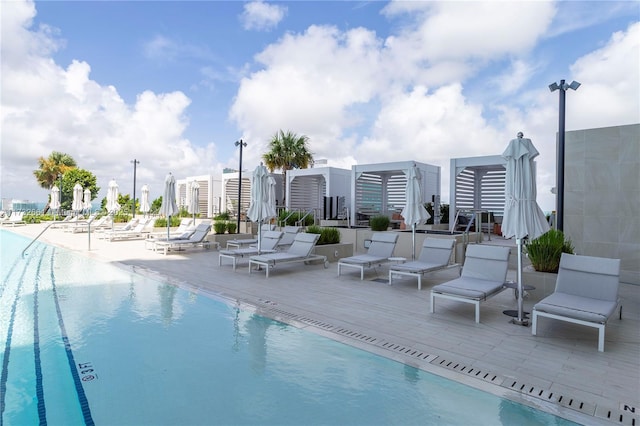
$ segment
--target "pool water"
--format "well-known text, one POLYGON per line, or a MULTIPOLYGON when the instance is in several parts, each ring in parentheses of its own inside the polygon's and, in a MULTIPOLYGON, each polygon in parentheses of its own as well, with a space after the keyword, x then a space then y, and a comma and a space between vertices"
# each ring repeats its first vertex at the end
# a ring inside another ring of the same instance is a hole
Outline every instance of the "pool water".
POLYGON ((264 425, 422 425, 431 424, 488 425, 569 425, 568 421, 282 323, 258 315, 249 307, 195 293, 65 250, 37 242, 23 260, 19 253, 29 240, 0 229, 0 357, 2 368, 0 376, 0 425, 62 424, 141 425, 259 424, 264 425))

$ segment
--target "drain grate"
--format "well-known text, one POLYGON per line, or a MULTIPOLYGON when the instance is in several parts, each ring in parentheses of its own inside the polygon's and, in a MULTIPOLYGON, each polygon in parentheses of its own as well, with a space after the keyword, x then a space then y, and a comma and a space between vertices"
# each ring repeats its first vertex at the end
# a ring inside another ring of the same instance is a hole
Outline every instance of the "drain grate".
POLYGON ((331 324, 324 322, 312 319, 305 317, 301 317, 297 319, 306 324, 307 324, 327 330, 331 330, 335 327, 331 324))
POLYGON ((347 329, 343 328, 339 328, 335 330, 335 332, 345 336, 363 341, 370 343, 374 343, 377 339, 373 337, 357 332, 347 329))
POLYGON ((435 356, 422 351, 417 350, 403 345, 399 345, 394 343, 388 342, 383 342, 380 346, 384 348, 401 354, 405 356, 409 356, 420 360, 429 362, 433 359, 435 359, 435 356))
POLYGON ((441 358, 437 358, 431 362, 431 363, 448 369, 454 371, 465 374, 469 376, 477 378, 490 383, 499 384, 504 381, 504 377, 499 375, 484 371, 480 369, 473 367, 468 366, 455 361, 452 361, 441 358))
POLYGON ((598 406, 596 408, 594 416, 600 418, 604 419, 621 424, 621 425, 636 426, 640 426, 640 415, 627 411, 620 410, 616 409, 612 409, 598 406))
POLYGON ((557 403, 560 396, 546 390, 538 388, 534 386, 520 382, 512 380, 507 380, 502 386, 522 393, 526 393, 532 396, 551 402, 557 403))

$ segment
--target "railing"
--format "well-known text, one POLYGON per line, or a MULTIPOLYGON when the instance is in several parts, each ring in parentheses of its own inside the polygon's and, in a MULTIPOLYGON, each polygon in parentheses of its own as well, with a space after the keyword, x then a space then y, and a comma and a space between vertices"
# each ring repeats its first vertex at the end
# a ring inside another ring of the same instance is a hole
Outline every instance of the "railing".
MULTIPOLYGON (((30 246, 38 240, 52 225, 57 223, 53 222, 47 225, 22 251, 21 256, 24 259, 26 252, 30 246)), ((79 221, 74 223, 76 224, 83 223, 87 223, 88 243, 88 250, 91 250, 91 226, 93 219, 88 221, 79 221)))
POLYGON ((306 218, 311 215, 313 216, 313 222, 315 225, 316 221, 316 210, 314 209, 307 211, 297 222, 296 220, 296 226, 304 226, 304 225, 306 222, 306 218))
POLYGON ((25 247, 21 254, 21 257, 24 258, 27 250, 43 233, 49 229, 49 227, 53 225, 53 223, 50 223, 25 247))

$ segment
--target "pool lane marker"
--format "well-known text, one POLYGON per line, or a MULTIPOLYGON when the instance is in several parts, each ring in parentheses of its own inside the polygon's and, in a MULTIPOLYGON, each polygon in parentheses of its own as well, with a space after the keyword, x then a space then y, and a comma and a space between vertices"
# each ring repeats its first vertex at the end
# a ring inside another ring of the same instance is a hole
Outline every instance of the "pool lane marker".
MULTIPOLYGON (((6 397, 8 374, 8 368, 11 349, 12 334, 15 322, 15 318, 17 309, 17 305, 20 298, 20 294, 22 290, 22 286, 28 266, 32 258, 28 258, 24 268, 20 276, 11 308, 11 312, 9 322, 2 366, 2 370, 0 374, 0 426, 4 425, 4 413, 6 406, 6 397)), ((5 288, 8 282, 9 277, 14 267, 17 265, 18 261, 16 261, 9 272, 5 281, 5 288)))
POLYGON ((34 334, 34 358, 36 381, 36 393, 38 404, 38 412, 40 424, 41 426, 45 426, 47 424, 46 413, 46 408, 44 399, 43 382, 39 340, 39 322, 38 299, 41 266, 46 252, 44 251, 39 257, 34 284, 33 304, 34 304, 33 318, 34 334))
POLYGON ((62 316, 59 302, 54 271, 54 257, 56 249, 54 248, 51 255, 51 273, 50 271, 52 288, 54 299, 61 335, 75 387, 85 424, 89 426, 93 426, 94 422, 92 418, 91 412, 82 383, 76 368, 76 364, 71 346, 68 337, 62 316))

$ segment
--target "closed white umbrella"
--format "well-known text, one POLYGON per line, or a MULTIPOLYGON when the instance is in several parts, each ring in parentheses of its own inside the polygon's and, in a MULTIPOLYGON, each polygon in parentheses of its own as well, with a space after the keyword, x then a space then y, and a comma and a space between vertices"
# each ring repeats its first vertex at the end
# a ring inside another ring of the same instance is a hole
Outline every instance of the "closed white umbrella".
MULTIPOLYGON (((60 200, 60 191, 58 187, 57 186, 53 186, 51 192, 51 197, 49 205, 52 211, 60 209, 61 205, 60 200)), ((55 220, 55 212, 54 214, 54 222, 55 220)))
POLYGON ((171 217, 179 212, 176 202, 175 179, 170 172, 166 177, 165 181, 165 185, 162 202, 160 209, 160 214, 164 215, 167 219, 167 238, 170 239, 170 227, 171 217))
POLYGON ((83 210, 83 190, 82 186, 78 183, 76 183, 73 189, 73 191, 72 210, 76 212, 76 214, 80 214, 78 213, 83 210))
POLYGON ((113 217, 120 208, 121 207, 118 202, 119 192, 119 188, 115 180, 113 179, 108 183, 107 198, 106 209, 112 216, 112 230, 114 226, 114 222, 113 217))
POLYGON ((258 223, 258 250, 260 253, 261 247, 261 227, 263 222, 275 217, 275 203, 270 203, 270 199, 275 202, 275 194, 271 199, 270 192, 271 187, 268 180, 269 176, 266 167, 261 163, 254 171, 251 186, 251 200, 249 208, 247 211, 247 217, 251 220, 258 223))
POLYGON ((143 214, 147 214, 150 211, 149 194, 150 191, 148 185, 144 185, 141 189, 141 193, 140 210, 143 214))
POLYGON ((92 205, 91 204, 91 196, 92 198, 91 190, 87 188, 87 189, 84 190, 83 205, 83 209, 88 211, 90 213, 92 205))
POLYGON ((518 293, 518 307, 517 318, 512 319, 514 323, 521 325, 528 325, 528 320, 523 317, 522 251, 522 240, 526 237, 534 239, 548 231, 550 227, 543 212, 536 202, 537 195, 535 165, 534 157, 540 155, 529 138, 523 138, 523 133, 519 132, 516 139, 511 140, 507 148, 502 155, 507 162, 506 168, 505 205, 502 226, 502 233, 505 238, 516 238, 518 261, 517 279, 518 293))
POLYGON ((407 180, 406 187, 406 203, 404 208, 401 213, 404 219, 405 224, 411 226, 412 232, 412 260, 415 260, 415 231, 416 225, 424 223, 431 217, 425 208, 423 204, 420 182, 420 178, 421 176, 415 165, 405 172, 407 180))
POLYGON ((195 220, 195 215, 200 213, 199 200, 199 185, 197 181, 192 181, 190 187, 189 194, 190 194, 187 208, 189 213, 193 215, 193 219, 195 220))

